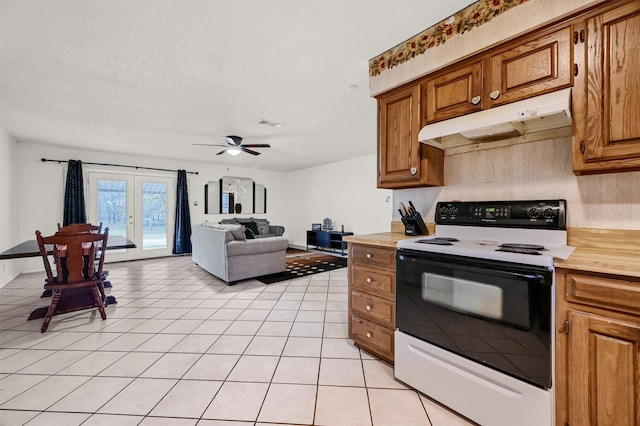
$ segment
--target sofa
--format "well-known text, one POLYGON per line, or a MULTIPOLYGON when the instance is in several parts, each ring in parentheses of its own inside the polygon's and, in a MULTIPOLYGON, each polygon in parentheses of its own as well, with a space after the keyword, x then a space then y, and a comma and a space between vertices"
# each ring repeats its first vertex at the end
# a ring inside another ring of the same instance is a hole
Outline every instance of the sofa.
POLYGON ((251 218, 236 218, 224 219, 219 222, 222 224, 236 224, 245 226, 248 229, 254 234, 254 238, 266 238, 278 236, 283 236, 285 229, 283 226, 271 225, 267 219, 262 219, 250 217, 251 218))
POLYGON ((211 224, 206 223, 192 227, 192 260, 205 270, 231 285, 238 281, 264 275, 282 272, 286 270, 286 252, 288 245, 288 241, 285 237, 277 236, 267 238, 247 239, 245 226, 234 224, 211 224))

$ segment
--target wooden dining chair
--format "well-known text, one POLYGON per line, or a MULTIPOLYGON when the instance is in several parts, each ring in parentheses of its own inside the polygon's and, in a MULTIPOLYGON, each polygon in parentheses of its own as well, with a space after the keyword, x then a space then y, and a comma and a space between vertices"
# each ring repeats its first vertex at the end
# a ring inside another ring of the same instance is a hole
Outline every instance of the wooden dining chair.
POLYGON ((105 309, 106 299, 103 286, 104 278, 103 274, 104 254, 108 238, 108 227, 100 235, 89 232, 59 232, 52 236, 43 237, 40 231, 36 231, 36 236, 40 252, 42 256, 47 276, 45 289, 52 291, 51 302, 40 332, 45 332, 54 314, 58 314, 97 307, 103 320, 107 318, 105 309), (50 263, 45 245, 52 245, 55 268, 55 276, 50 263), (94 260, 98 254, 97 261, 94 260))
MULTIPOLYGON (((90 223, 79 223, 71 224, 64 226, 57 222, 58 233, 75 233, 88 232, 96 234, 100 234, 102 231, 103 222, 100 222, 99 225, 94 225, 90 223)), ((111 287, 111 283, 108 281, 106 279, 109 274, 108 270, 103 270, 102 273, 104 281, 104 287, 111 287)), ((97 252, 95 255, 95 261, 98 262, 101 253, 97 252)))
POLYGON ((99 225, 94 225, 90 223, 79 223, 71 224, 63 226, 59 223, 57 223, 58 232, 72 233, 83 232, 89 232, 99 234, 101 233, 103 224, 101 221, 99 225))

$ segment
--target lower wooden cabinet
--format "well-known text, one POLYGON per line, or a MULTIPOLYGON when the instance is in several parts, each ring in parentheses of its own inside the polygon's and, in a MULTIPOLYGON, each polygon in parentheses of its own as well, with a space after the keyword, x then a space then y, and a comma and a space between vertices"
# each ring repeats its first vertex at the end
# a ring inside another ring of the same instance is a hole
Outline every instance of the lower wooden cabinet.
POLYGON ((557 425, 635 426, 640 424, 640 279, 631 277, 601 276, 557 269, 556 281, 557 287, 557 314, 556 399, 557 425))
POLYGON ((349 338, 353 340, 356 345, 377 356, 388 361, 393 362, 395 320, 395 248, 380 247, 369 245, 349 243, 348 252, 349 306, 349 338))

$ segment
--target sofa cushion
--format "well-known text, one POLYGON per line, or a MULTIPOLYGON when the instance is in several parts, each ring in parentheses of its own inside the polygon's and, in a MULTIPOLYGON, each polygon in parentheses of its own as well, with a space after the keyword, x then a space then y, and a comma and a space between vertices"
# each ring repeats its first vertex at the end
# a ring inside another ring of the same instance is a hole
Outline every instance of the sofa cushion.
POLYGON ((251 230, 252 231, 254 235, 256 235, 260 234, 256 223, 252 221, 247 221, 242 224, 246 227, 246 228, 251 230))
POLYGON ((246 229, 244 226, 240 226, 236 229, 230 229, 229 231, 233 236, 236 241, 245 241, 246 239, 246 235, 245 233, 246 229))
POLYGON ((283 237, 277 237, 273 238, 269 238, 250 240, 244 242, 236 241, 229 242, 227 245, 227 255, 231 257, 235 256, 252 255, 262 253, 285 251, 288 245, 288 240, 283 237))
POLYGON ((269 223, 257 223, 256 221, 258 232, 259 234, 264 235, 269 234, 269 223))

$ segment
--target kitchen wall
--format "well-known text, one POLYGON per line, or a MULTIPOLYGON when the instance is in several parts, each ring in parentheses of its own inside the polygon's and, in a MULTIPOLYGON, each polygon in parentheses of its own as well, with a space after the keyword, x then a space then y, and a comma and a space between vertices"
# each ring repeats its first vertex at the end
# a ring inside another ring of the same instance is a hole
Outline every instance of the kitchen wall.
MULTIPOLYGON (((17 192, 16 186, 16 167, 13 160, 17 147, 17 143, 12 137, 8 135, 4 129, 0 128, 0 198, 2 207, 0 209, 0 252, 18 243, 19 241, 17 236, 16 227, 18 220, 17 208, 11 200, 15 200, 17 192)), ((0 286, 14 278, 19 272, 16 264, 12 261, 5 260, 5 261, 0 260, 0 286)))
POLYGON ((445 156, 445 187, 411 189, 394 191, 394 220, 401 220, 396 210, 398 203, 411 200, 429 223, 434 221, 436 201, 462 200, 467 201, 481 200, 542 199, 567 199, 568 227, 611 229, 640 229, 640 172, 635 172, 582 176, 576 177, 572 171, 571 138, 562 138, 528 143, 481 151, 445 156))
POLYGON ((390 231, 392 190, 376 189, 377 158, 375 154, 289 173, 288 178, 288 186, 289 226, 287 231, 290 241, 299 246, 306 246, 306 231, 311 229, 311 223, 321 223, 326 216, 332 219, 333 228, 339 231, 342 224, 346 231, 362 234, 390 231))

